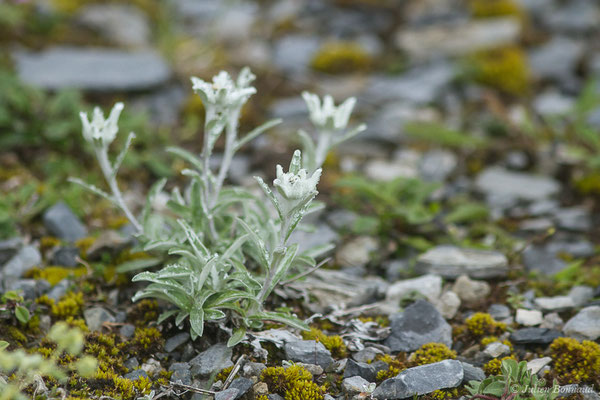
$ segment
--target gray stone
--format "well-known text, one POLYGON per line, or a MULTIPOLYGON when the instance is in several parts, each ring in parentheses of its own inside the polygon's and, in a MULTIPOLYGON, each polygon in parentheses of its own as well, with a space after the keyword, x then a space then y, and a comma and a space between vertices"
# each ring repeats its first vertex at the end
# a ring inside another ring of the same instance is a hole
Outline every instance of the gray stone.
POLYGON ((217 344, 212 346, 189 361, 193 377, 198 378, 208 378, 213 374, 225 368, 227 368, 233 365, 231 360, 232 354, 232 349, 223 344, 217 344))
POLYGON ((458 163, 457 157, 454 153, 447 150, 435 149, 436 150, 431 150, 425 153, 419 164, 419 171, 422 178, 427 181, 444 181, 447 177, 453 173, 458 163))
POLYGON ((364 362, 356 362, 352 359, 348 359, 346 366, 343 377, 347 378, 348 377, 359 376, 365 379, 370 382, 376 382, 376 376, 378 371, 376 363, 369 364, 364 362))
POLYGON ((588 232, 592 227, 592 220, 589 211, 580 207, 575 207, 571 208, 563 208, 556 211, 554 216, 558 227, 562 229, 577 232, 588 232))
POLYGON ((84 237, 87 236, 87 229, 79 219, 65 203, 61 201, 55 204, 44 212, 43 219, 45 226, 51 234, 61 239, 69 241, 75 241, 84 237))
POLYGON ((561 330, 564 324, 564 322, 558 313, 554 312, 553 313, 549 313, 544 316, 544 322, 539 326, 542 328, 561 330))
POLYGON ((568 320, 563 329, 565 334, 580 340, 596 340, 600 335, 600 306, 589 306, 579 311, 575 316, 568 320))
POLYGON ((505 305, 501 304, 491 304, 487 311, 495 320, 502 320, 510 317, 511 315, 511 311, 509 307, 505 305))
POLYGON ((220 2, 215 2, 211 0, 177 0, 173 3, 175 4, 175 9, 180 17, 197 21, 206 21, 217 17, 222 5, 220 2))
POLYGON ((98 32, 103 36, 114 43, 127 46, 143 46, 149 43, 151 34, 150 27, 146 15, 137 8, 132 6, 116 4, 91 4, 83 7, 79 10, 76 21, 98 32))
POLYGON ((21 277, 28 271, 41 263, 42 259, 39 250, 33 246, 29 245, 21 248, 4 266, 2 271, 3 277, 21 277))
POLYGON ((144 113, 148 118, 150 123, 160 126, 171 126, 176 125, 179 121, 182 106, 186 98, 187 93, 180 85, 170 85, 167 87, 153 92, 134 99, 129 100, 130 107, 137 112, 144 113))
POLYGON ((427 273, 438 274, 445 278, 456 278, 462 275, 466 275, 470 277, 484 279, 505 276, 508 270, 508 260, 504 255, 498 252, 470 249, 465 249, 454 246, 446 245, 440 245, 429 250, 418 257, 416 269, 421 273, 427 273))
POLYGON ((298 340, 298 341, 287 343, 284 347, 286 358, 292 361, 306 363, 311 363, 316 364, 326 369, 333 363, 333 359, 329 350, 326 349, 322 343, 311 340, 298 340))
POLYGON ((370 382, 362 377, 360 376, 354 376, 343 379, 342 384, 342 391, 348 396, 352 396, 359 393, 363 392, 370 382))
POLYGON ((527 369, 531 371, 532 374, 536 374, 545 366, 552 362, 552 358, 550 357, 542 357, 544 358, 539 358, 533 359, 527 362, 527 369))
POLYGON ((373 393, 373 397, 377 399, 384 399, 389 400, 406 398, 429 393, 440 389, 457 387, 462 383, 464 375, 463 367, 460 361, 453 360, 445 360, 440 362, 429 364, 407 369, 395 377, 384 381, 377 387, 373 393))
POLYGON ((463 383, 467 383, 472 380, 481 381, 486 378, 485 372, 481 368, 473 366, 472 364, 465 362, 461 362, 463 369, 464 375, 463 379, 463 383))
POLYGON ((312 60, 319 48, 319 38, 314 36, 296 35, 289 35, 280 39, 275 43, 273 51, 273 62, 276 67, 288 72, 302 72, 306 71, 312 60))
POLYGON ((560 189, 559 183, 552 179, 544 176, 531 175, 526 173, 509 171, 499 167, 489 167, 479 174, 476 179, 475 184, 478 190, 484 193, 488 196, 510 200, 521 200, 532 201, 541 200, 551 196, 557 194, 560 189))
POLYGON ((16 237, 4 240, 0 240, 0 267, 7 261, 12 258, 23 244, 23 239, 16 237))
POLYGON ((433 305, 423 300, 419 300, 406 308, 402 313, 396 314, 391 316, 390 321, 391 335, 383 342, 386 346, 390 347, 393 352, 404 352, 416 350, 424 344, 433 342, 445 344, 450 347, 452 343, 452 328, 443 318, 433 305))
POLYGON ((248 377, 255 377, 259 376, 266 367, 264 364, 256 362, 246 362, 243 367, 242 369, 243 373, 243 376, 248 377))
POLYGON ((522 254, 522 260, 525 267, 528 271, 537 271, 547 275, 553 275, 561 271, 567 267, 567 263, 558 257, 555 253, 550 251, 545 247, 537 245, 533 245, 527 247, 522 254))
POLYGON ((544 22, 554 31, 561 31, 567 33, 575 33, 579 34, 589 32, 598 28, 598 22, 600 16, 597 3, 584 0, 571 1, 563 2, 561 7, 557 8, 549 6, 544 14, 544 22))
POLYGON ((594 288, 587 286, 573 286, 567 295, 573 300, 575 307, 580 307, 584 305, 594 297, 594 288))
POLYGON ((579 60, 582 56, 585 50, 584 43, 563 37, 556 37, 543 45, 532 51, 529 57, 530 66, 535 77, 542 79, 553 79, 560 80, 573 75, 579 60))
POLYGON ((148 374, 144 370, 140 369, 136 369, 122 376, 126 379, 132 380, 136 380, 140 378, 148 378, 148 374))
POLYGON ((238 394, 236 395, 235 399, 237 399, 241 397, 247 393, 252 387, 254 382, 250 379, 242 377, 233 380, 230 385, 229 388, 234 388, 238 390, 238 394))
POLYGON ((300 362, 296 364, 305 369, 314 376, 319 376, 324 373, 324 369, 322 367, 316 364, 310 363, 304 363, 300 362))
POLYGON ((217 392, 214 397, 214 400, 233 400, 237 399, 240 393, 239 389, 235 388, 229 388, 222 391, 217 392))
POLYGON ((190 371, 190 367, 189 363, 183 362, 179 362, 177 363, 172 363, 169 368, 169 371, 173 372, 170 379, 171 382, 175 383, 179 382, 186 385, 191 385, 192 381, 192 376, 190 371))
POLYGON ((450 83, 454 77, 456 73, 452 64, 445 62, 437 62, 432 64, 426 65, 413 69, 398 77, 381 76, 375 76, 370 79, 365 94, 369 101, 377 104, 393 101, 404 101, 414 104, 426 104, 435 101, 450 83))
POLYGON ((500 342, 494 342, 487 345, 483 352, 492 358, 496 358, 501 357, 501 356, 510 354, 511 350, 509 346, 500 342))
POLYGON ((388 287, 386 295, 386 302, 392 303, 396 305, 400 304, 401 300, 415 293, 417 293, 423 296, 429 301, 433 303, 439 298, 442 288, 442 278, 438 275, 426 275, 417 278, 409 279, 396 282, 388 287))
MULTIPOLYGON (((379 102, 383 103, 381 107, 367 123, 367 130, 359 136, 374 140, 378 140, 388 142, 396 142, 402 139, 405 135, 404 128, 405 124, 416 121, 429 121, 436 118, 436 114, 432 111, 428 109, 423 109, 416 105, 407 103, 404 99, 399 101, 395 98, 402 95, 398 92, 383 92, 379 93, 373 90, 369 93, 373 98, 373 102, 379 102), (390 97, 389 101, 381 100, 386 97, 390 97)), ((399 86, 403 86, 403 82, 396 83, 400 78, 377 77, 372 79, 371 84, 376 84, 380 86, 381 91, 387 82, 390 84, 395 83, 399 86)), ((437 97, 437 90, 431 97, 433 98, 437 97)))
POLYGON ((395 42, 398 47, 409 53, 412 59, 424 60, 446 56, 459 56, 483 49, 513 43, 517 40, 521 30, 519 22, 512 18, 495 18, 489 19, 472 21, 430 25, 420 29, 404 30, 398 32, 395 38, 395 42))
POLYGON ((185 332, 183 332, 173 336, 166 340, 164 348, 166 352, 171 352, 180 346, 188 341, 190 337, 189 333, 185 332))
POLYGON ((290 237, 290 243, 299 243, 298 252, 301 253, 320 245, 329 244, 337 244, 340 240, 340 235, 326 224, 322 223, 318 223, 315 227, 315 230, 308 232, 304 230, 295 230, 290 237))
POLYGON ((469 302, 475 302, 482 299, 487 297, 491 291, 490 285, 484 281, 478 281, 470 279, 467 275, 461 275, 455 282, 452 289, 459 297, 462 301, 469 302))
POLYGON ((543 328, 529 327, 531 328, 525 328, 519 329, 513 332, 510 336, 510 340, 516 344, 548 344, 561 335, 559 331, 543 328))
POLYGON ((138 368, 139 366, 139 362, 137 358, 136 357, 133 357, 129 358, 123 362, 123 366, 124 366, 129 370, 133 370, 138 368))
POLYGON ((42 295, 44 290, 44 287, 40 286, 39 282, 45 282, 45 284, 45 289, 49 289, 49 284, 47 281, 31 279, 18 279, 10 285, 11 290, 14 290, 18 292, 22 292, 22 295, 24 299, 32 300, 42 295))
POLYGON ((101 92, 145 90, 165 83, 171 77, 171 71, 165 62, 156 52, 145 50, 136 52, 96 48, 56 47, 52 47, 39 53, 18 52, 14 56, 18 73, 21 79, 28 84, 52 90, 71 88, 101 92))
POLYGON ((93 308, 86 309, 83 314, 87 325, 90 331, 101 331, 103 323, 108 322, 115 322, 114 316, 105 309, 101 307, 91 307, 93 308))
POLYGON ((59 282, 53 287, 49 291, 47 294, 48 297, 56 302, 57 301, 58 301, 63 297, 64 297, 68 290, 71 284, 69 280, 68 279, 64 279, 59 282))
POLYGON ((375 160, 368 161, 364 167, 364 172, 367 178, 369 178, 374 181, 384 181, 388 182, 400 178, 416 178, 418 173, 416 166, 408 165, 402 162, 395 160, 390 161, 386 160, 377 159, 375 160))
POLYGON ((550 92, 545 92, 539 95, 535 98, 533 106, 535 111, 542 116, 550 116, 563 115, 569 112, 573 107, 575 102, 574 98, 563 95, 556 91, 548 91, 550 92))
POLYGON ((362 236, 353 239, 349 242, 344 244, 336 253, 336 262, 343 267, 364 266, 371 260, 370 253, 378 249, 378 242, 374 237, 362 236))
POLYGON ((555 296, 553 297, 539 297, 534 300, 534 304, 541 309, 547 311, 563 311, 574 307, 575 304, 572 298, 568 296, 555 296))
POLYGON ((77 257, 81 254, 79 248, 75 247, 60 247, 53 254, 51 260, 53 265, 68 267, 74 267, 78 265, 77 257))
POLYGON ((373 347, 365 347, 365 348, 356 352, 352 354, 352 358, 359 363, 364 363, 368 365, 375 359, 377 355, 384 355, 383 351, 377 348, 373 347))

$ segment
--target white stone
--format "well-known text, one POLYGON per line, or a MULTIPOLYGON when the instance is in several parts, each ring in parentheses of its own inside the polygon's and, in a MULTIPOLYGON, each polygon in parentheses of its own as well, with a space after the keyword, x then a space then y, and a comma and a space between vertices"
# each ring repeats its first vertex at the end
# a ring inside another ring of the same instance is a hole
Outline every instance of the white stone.
POLYGON ((416 292, 422 295, 429 301, 435 303, 440 296, 442 288, 442 279, 440 276, 431 274, 416 278, 404 280, 396 282, 389 286, 386 295, 386 302, 397 304, 405 297, 414 292, 416 292))
POLYGON ((516 312, 516 319, 515 317, 516 322, 522 325, 527 326, 535 326, 541 324, 543 321, 543 317, 542 312, 538 310, 534 310, 518 309, 516 312))
POLYGON ((459 297, 454 291, 448 291, 443 293, 440 297, 434 304, 436 308, 444 318, 448 319, 452 319, 456 314, 461 305, 461 301, 459 297))
POLYGON ((568 296, 555 296, 553 297, 540 297, 535 299, 534 302, 536 306, 544 310, 552 311, 559 310, 563 310, 575 307, 575 304, 572 298, 568 296))
POLYGON ((483 281, 478 281, 470 279, 467 275, 461 275, 456 281, 453 287, 453 291, 459 296, 462 301, 469 302, 474 302, 482 299, 486 297, 490 294, 491 290, 489 284, 483 281))
POLYGON ((542 358, 538 358, 531 360, 527 362, 527 369, 531 371, 532 374, 536 374, 544 367, 549 364, 552 360, 552 358, 548 357, 544 357, 542 358))
POLYGON ((484 350, 484 353, 490 356, 490 357, 495 358, 500 357, 504 355, 510 354, 510 347, 507 345, 500 342, 494 342, 489 344, 488 344, 484 350))
POLYGON ((563 333, 580 340, 596 340, 600 335, 600 306, 591 306, 583 309, 568 321, 567 322, 563 329, 563 333))

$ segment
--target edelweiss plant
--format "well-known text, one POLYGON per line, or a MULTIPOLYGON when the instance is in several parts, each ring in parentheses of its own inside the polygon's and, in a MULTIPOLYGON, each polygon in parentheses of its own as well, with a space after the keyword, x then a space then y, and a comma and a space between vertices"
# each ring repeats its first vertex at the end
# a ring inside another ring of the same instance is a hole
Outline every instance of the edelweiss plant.
POLYGON ((275 213, 265 206, 263 201, 242 187, 226 187, 225 183, 235 152, 246 143, 281 121, 269 121, 243 136, 239 135, 239 119, 242 107, 257 90, 250 85, 256 77, 245 67, 234 81, 227 72, 221 72, 208 82, 192 77, 193 88, 202 100, 206 112, 202 153, 198 156, 180 148, 167 148, 169 152, 188 162, 191 167, 181 172, 190 180, 185 188, 174 187, 168 196, 168 212, 159 212, 152 207, 157 196, 164 191, 166 180, 161 180, 152 186, 139 220, 126 206, 116 180, 117 172, 134 137, 133 133, 129 134, 125 147, 112 163, 108 157, 109 147, 118 133, 117 120, 124 105, 117 103, 106 120, 98 108, 91 121, 82 112, 83 136, 92 145, 111 194, 76 179, 72 180, 110 200, 121 209, 136 229, 144 250, 160 254, 168 261, 163 268, 155 272, 146 271, 137 274, 132 281, 146 281, 150 283, 132 299, 157 298, 172 304, 176 307, 162 314, 159 321, 174 315, 177 326, 189 318, 192 338, 201 337, 206 321, 230 322, 224 328, 235 327, 229 346, 242 340, 248 328, 259 328, 264 320, 279 321, 305 330, 307 325, 289 313, 266 311, 262 305, 277 285, 297 274, 303 274, 316 266, 315 258, 331 248, 328 244, 299 253, 297 243, 289 243, 291 235, 303 217, 319 208, 313 201, 318 192, 316 188, 321 175, 321 167, 328 150, 364 129, 364 124, 346 134, 345 129, 356 99, 349 99, 336 109, 330 96, 326 96, 322 108, 316 95, 304 93, 312 121, 317 129, 317 145, 306 132, 301 133, 304 143, 304 162, 300 151, 295 151, 287 173, 277 165, 277 177, 273 182, 274 191, 260 177, 256 179, 273 206, 275 213), (216 142, 224 133, 224 148, 220 167, 213 172, 210 162, 216 142))

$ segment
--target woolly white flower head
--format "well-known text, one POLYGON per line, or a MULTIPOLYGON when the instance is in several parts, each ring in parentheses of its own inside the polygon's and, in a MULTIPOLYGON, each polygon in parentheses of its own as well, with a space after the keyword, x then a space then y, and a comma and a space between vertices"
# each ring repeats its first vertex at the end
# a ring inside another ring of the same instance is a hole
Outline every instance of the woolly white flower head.
POLYGON ((83 127, 83 136, 86 141, 91 142, 100 141, 104 147, 108 147, 114 140, 119 130, 118 121, 120 115, 124 107, 123 103, 117 102, 113 107, 107 119, 106 120, 101 109, 97 107, 94 110, 92 120, 89 120, 87 113, 83 112, 80 113, 80 117, 83 127))

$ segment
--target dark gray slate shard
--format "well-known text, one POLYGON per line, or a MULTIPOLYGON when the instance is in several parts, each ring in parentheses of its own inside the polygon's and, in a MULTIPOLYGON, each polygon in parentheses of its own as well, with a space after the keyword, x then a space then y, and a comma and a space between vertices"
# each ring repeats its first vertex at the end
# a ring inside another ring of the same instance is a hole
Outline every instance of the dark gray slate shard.
POLYGON ((53 265, 68 267, 76 267, 78 264, 77 258, 80 254, 80 250, 76 247, 61 247, 55 251, 52 257, 51 261, 53 265))
POLYGON ((517 344, 548 344, 558 337, 562 336, 560 332, 556 330, 544 328, 537 328, 533 327, 531 328, 525 328, 517 330, 510 335, 510 340, 517 344))
POLYGON ((131 380, 136 380, 140 378, 148 378, 147 372, 141 369, 137 369, 130 372, 123 376, 125 378, 131 380))
POLYGON ((86 228, 79 219, 65 203, 61 201, 46 210, 43 216, 43 220, 44 224, 51 234, 61 239, 69 241, 75 241, 84 237, 87 236, 87 230, 86 228))
POLYGON ((454 279, 464 274, 472 278, 484 279, 507 276, 508 268, 508 261, 505 255, 498 252, 473 249, 460 248, 455 246, 441 245, 433 248, 418 257, 416 269, 422 273, 436 274, 446 278, 454 279))
POLYGON ((189 361, 193 377, 202 378, 210 377, 214 373, 233 365, 231 360, 232 354, 232 349, 227 347, 225 344, 218 344, 211 347, 189 361))
POLYGON ((229 388, 233 388, 238 390, 238 394, 236 395, 235 399, 238 399, 245 395, 252 387, 254 382, 250 379, 242 377, 241 377, 232 381, 229 387, 229 388))
POLYGON ((433 305, 423 300, 419 300, 405 309, 404 312, 397 314, 391 316, 391 333, 384 343, 386 346, 390 347, 392 352, 404 352, 416 350, 424 344, 433 342, 446 344, 449 348, 452 344, 452 328, 445 320, 433 305))
POLYGON ((429 364, 408 369, 402 372, 394 378, 387 379, 378 386, 373 393, 373 397, 377 399, 386 400, 402 399, 429 393, 440 389, 457 387, 462 383, 464 376, 463 366, 460 361, 452 360, 445 360, 440 362, 429 364))
POLYGON ((16 237, 0 241, 0 266, 2 265, 16 254, 19 248, 23 245, 23 239, 16 237))
POLYGON ((467 383, 472 380, 478 381, 482 381, 486 377, 485 372, 481 368, 473 366, 471 363, 461 362, 463 367, 464 376, 463 379, 463 383, 467 383))
POLYGON ((188 341, 190 337, 189 333, 185 332, 183 332, 173 336, 166 340, 164 348, 166 352, 171 352, 180 346, 188 341))
POLYGON ((343 377, 346 378, 355 376, 359 376, 365 379, 370 382, 376 382, 377 371, 384 369, 388 365, 380 361, 375 362, 370 364, 362 362, 357 362, 349 358, 345 368, 343 377))
POLYGON ((97 48, 53 47, 39 53, 17 52, 14 56, 17 71, 22 80, 31 85, 53 90, 65 88, 73 88, 100 92, 145 90, 165 83, 171 77, 171 71, 165 62, 156 52, 147 50, 133 52, 120 50, 97 48))
POLYGON ((239 389, 235 388, 229 388, 227 389, 216 393, 214 397, 214 400, 234 400, 238 398, 239 394, 239 389))
POLYGON ((333 362, 330 351, 326 349, 322 343, 311 340, 298 340, 298 341, 287 343, 284 348, 286 358, 295 362, 300 362, 308 364, 315 364, 320 366, 324 369, 327 369, 333 362))
POLYGON ((173 372, 170 378, 170 382, 176 383, 180 382, 186 385, 192 385, 192 378, 190 370, 190 366, 189 363, 184 363, 179 362, 177 363, 172 363, 168 370, 173 372))

